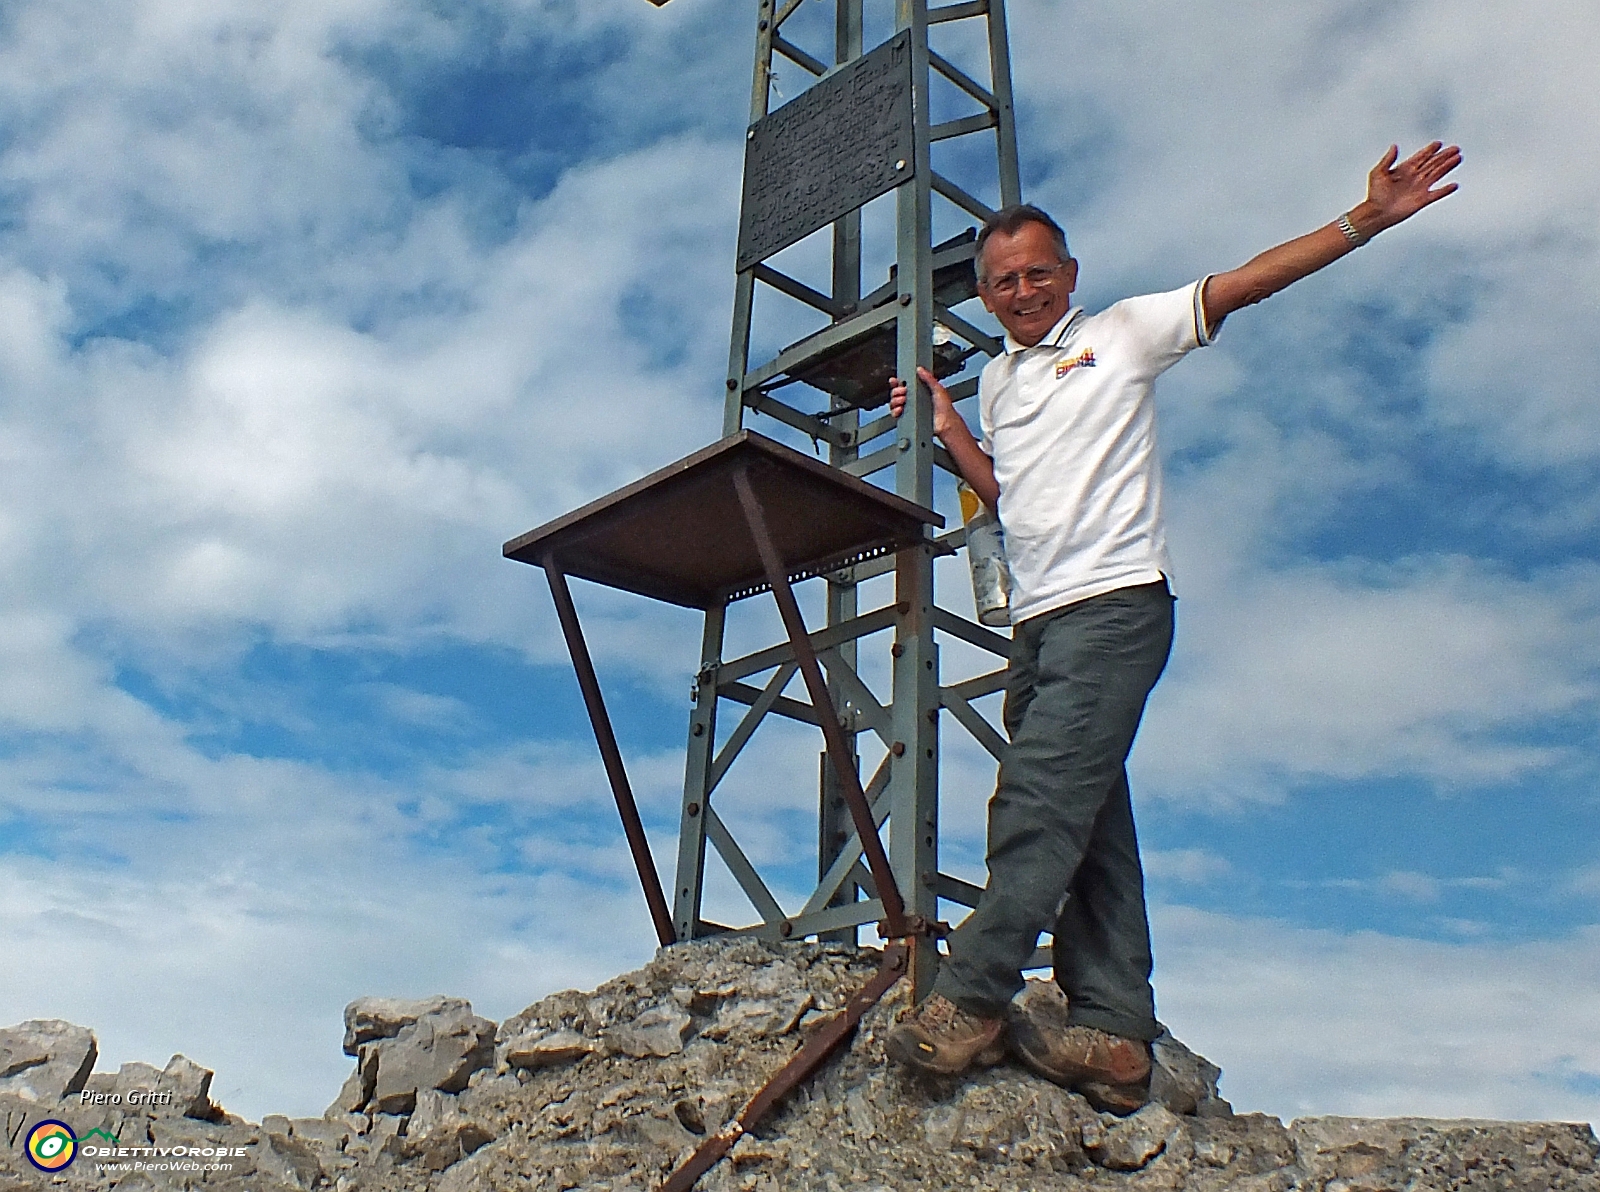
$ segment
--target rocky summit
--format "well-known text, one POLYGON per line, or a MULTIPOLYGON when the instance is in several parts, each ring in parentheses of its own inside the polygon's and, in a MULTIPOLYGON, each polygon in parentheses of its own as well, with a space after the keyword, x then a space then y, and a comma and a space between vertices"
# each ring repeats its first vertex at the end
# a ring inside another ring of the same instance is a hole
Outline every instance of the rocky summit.
MULTIPOLYGON (((666 948, 651 964, 589 992, 558 992, 497 1025, 459 999, 360 999, 346 1008, 344 1047, 353 1071, 322 1118, 244 1121, 210 1100, 211 1073, 184 1057, 96 1074, 93 1033, 62 1021, 31 1021, 0 1032, 0 1105, 7 1145, 0 1149, 0 1189, 49 1188, 331 1190, 338 1192, 564 1192, 647 1192, 725 1123, 878 968, 878 953, 810 943, 771 945, 741 937, 666 948), (27 1157, 30 1137, 56 1171, 39 1172, 27 1157), (76 1157, 61 1166, 69 1128, 76 1157)), ((903 981, 828 1062, 698 1181, 704 1192, 798 1192, 1162 1190, 1193 1192, 1600 1192, 1599 1146, 1588 1124, 1318 1117, 1284 1123, 1262 1114, 1236 1115, 1218 1093, 1219 1069, 1167 1035, 1157 1042, 1151 1104, 1126 1119, 1099 1114, 1081 1097, 1008 1064, 960 1078, 924 1081, 885 1064, 882 1038, 908 1003, 903 981)), ((1058 1013, 1055 987, 1036 981, 1023 993, 1018 1012, 1058 1013)))

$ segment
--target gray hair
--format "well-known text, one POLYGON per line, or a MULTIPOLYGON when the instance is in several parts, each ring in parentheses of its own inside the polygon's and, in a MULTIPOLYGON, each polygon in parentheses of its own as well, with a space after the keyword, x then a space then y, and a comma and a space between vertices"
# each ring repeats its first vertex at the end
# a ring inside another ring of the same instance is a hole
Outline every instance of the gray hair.
POLYGON ((1071 259, 1065 234, 1059 224, 1044 210, 1031 204, 1016 204, 1004 208, 991 216, 978 233, 975 246, 975 261, 980 281, 987 279, 982 265, 984 247, 991 236, 997 233, 1013 236, 1029 223, 1038 224, 1048 231, 1061 261, 1065 262, 1071 259))

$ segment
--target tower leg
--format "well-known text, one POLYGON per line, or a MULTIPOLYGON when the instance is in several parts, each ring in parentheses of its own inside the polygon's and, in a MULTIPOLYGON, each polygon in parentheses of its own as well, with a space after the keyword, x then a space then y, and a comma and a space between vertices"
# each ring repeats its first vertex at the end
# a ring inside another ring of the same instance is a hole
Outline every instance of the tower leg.
POLYGON ((673 913, 675 936, 680 943, 699 937, 703 887, 711 772, 716 738, 717 686, 716 669, 721 657, 726 606, 718 605, 706 611, 699 666, 693 691, 693 704, 688 732, 687 759, 681 812, 673 913))

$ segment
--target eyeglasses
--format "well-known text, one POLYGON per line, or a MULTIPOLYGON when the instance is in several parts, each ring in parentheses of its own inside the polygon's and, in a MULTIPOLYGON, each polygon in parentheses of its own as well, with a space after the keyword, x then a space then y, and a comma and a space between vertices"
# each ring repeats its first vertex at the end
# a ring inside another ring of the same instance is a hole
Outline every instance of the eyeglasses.
POLYGON ((1031 288, 1038 289, 1050 284, 1065 266, 1065 261, 1052 266, 1036 265, 1019 272, 1011 272, 985 279, 982 284, 992 292, 1004 296, 1009 296, 1017 292, 1024 278, 1031 288))

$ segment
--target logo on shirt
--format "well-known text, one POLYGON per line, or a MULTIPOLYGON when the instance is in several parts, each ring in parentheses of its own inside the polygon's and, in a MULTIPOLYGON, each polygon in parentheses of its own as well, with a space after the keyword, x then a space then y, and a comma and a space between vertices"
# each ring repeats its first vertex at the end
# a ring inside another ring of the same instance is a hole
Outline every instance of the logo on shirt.
POLYGON ((1055 368, 1055 377, 1059 380, 1072 370, 1082 367, 1093 367, 1097 364, 1093 348, 1088 348, 1076 356, 1058 363, 1055 368))

